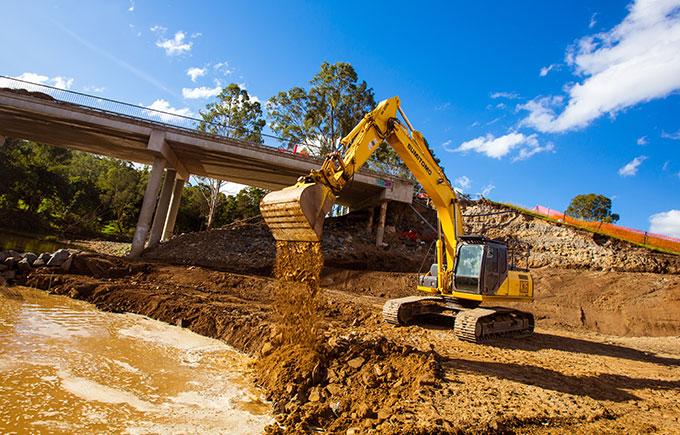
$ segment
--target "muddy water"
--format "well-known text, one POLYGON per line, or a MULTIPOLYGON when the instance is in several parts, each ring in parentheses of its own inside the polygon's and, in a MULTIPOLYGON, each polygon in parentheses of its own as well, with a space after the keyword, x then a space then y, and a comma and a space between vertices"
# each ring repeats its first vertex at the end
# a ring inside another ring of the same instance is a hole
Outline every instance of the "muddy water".
POLYGON ((221 342, 194 334, 186 330, 136 315, 104 313, 86 303, 30 289, 17 287, 10 289, 0 289, 0 432, 20 432, 81 433, 85 432, 146 433, 261 433, 265 425, 272 422, 270 406, 260 400, 260 393, 252 388, 247 358, 221 342))

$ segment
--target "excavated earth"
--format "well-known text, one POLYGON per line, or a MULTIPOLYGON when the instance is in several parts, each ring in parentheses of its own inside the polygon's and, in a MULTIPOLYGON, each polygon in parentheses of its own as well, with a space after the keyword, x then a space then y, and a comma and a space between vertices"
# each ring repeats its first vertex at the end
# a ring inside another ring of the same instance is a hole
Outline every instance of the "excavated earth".
MULTIPOLYGON (((271 433, 294 433, 324 430, 333 433, 447 433, 456 432, 503 433, 680 433, 680 279, 677 256, 658 254, 618 241, 593 240, 593 235, 572 230, 564 238, 565 247, 550 240, 566 228, 542 228, 543 222, 493 214, 491 219, 508 219, 495 228, 525 224, 520 241, 533 243, 529 260, 536 283, 536 302, 522 307, 537 314, 537 332, 531 338, 500 340, 478 345, 457 341, 445 323, 397 328, 382 323, 380 311, 385 299, 414 293, 416 274, 430 245, 432 234, 409 217, 391 223, 386 239, 389 249, 373 248, 371 235, 365 228, 365 216, 353 215, 329 220, 323 245, 325 263, 314 305, 314 340, 291 340, 281 320, 283 301, 296 290, 271 277, 276 246, 265 228, 258 224, 180 236, 146 253, 142 261, 133 262, 99 254, 76 254, 68 274, 38 268, 29 275, 24 284, 88 301, 107 311, 140 313, 222 340, 257 357, 256 374, 275 406, 278 422, 267 429, 271 433), (570 253, 578 247, 587 251, 590 262, 581 259, 582 253, 570 253), (616 257, 622 249, 629 254, 616 257)), ((497 205, 471 204, 465 214, 487 214, 497 205)), ((510 230, 504 236, 521 234, 510 230)))

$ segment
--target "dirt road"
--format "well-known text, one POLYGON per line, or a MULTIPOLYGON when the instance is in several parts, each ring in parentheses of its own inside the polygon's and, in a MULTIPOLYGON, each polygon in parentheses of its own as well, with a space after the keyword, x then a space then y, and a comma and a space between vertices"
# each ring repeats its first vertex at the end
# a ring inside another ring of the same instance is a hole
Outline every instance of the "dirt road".
POLYGON ((393 283, 410 280, 410 275, 392 274, 393 285, 378 272, 333 272, 352 275, 348 285, 333 283, 332 274, 322 280, 324 302, 321 309, 325 338, 317 359, 310 359, 298 349, 278 345, 276 328, 272 321, 272 304, 278 283, 268 278, 213 271, 197 267, 138 263, 130 264, 114 257, 103 260, 93 256, 76 261, 70 275, 52 275, 35 271, 28 280, 28 285, 92 302, 103 310, 140 313, 171 323, 179 323, 198 333, 222 340, 258 357, 259 379, 273 401, 280 425, 270 426, 270 432, 290 432, 318 427, 343 434, 347 429, 421 433, 463 431, 488 432, 507 431, 539 433, 645 432, 680 433, 680 337, 612 337, 585 331, 585 325, 568 325, 571 330, 558 329, 548 314, 539 319, 537 333, 528 339, 500 341, 477 345, 457 341, 444 325, 394 328, 383 323, 379 312, 385 298, 409 290, 393 283))

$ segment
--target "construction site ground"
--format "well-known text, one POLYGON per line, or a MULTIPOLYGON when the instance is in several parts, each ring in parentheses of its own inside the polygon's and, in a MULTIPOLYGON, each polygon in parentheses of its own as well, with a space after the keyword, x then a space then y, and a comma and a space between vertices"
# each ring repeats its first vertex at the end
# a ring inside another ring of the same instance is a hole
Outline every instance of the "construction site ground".
POLYGON ((402 234, 406 224, 396 223, 386 238, 389 248, 374 248, 369 232, 358 229, 362 219, 351 217, 330 222, 324 242, 325 263, 317 312, 320 319, 319 342, 312 349, 284 341, 275 319, 276 297, 282 284, 270 277, 274 252, 273 241, 260 224, 177 237, 134 262, 101 254, 77 254, 68 273, 58 274, 41 268, 31 273, 23 284, 91 302, 102 310, 139 313, 222 340, 257 358, 255 373, 274 405, 278 423, 267 428, 272 433, 323 430, 334 433, 448 433, 452 432, 587 433, 680 433, 680 278, 677 257, 645 252, 635 247, 553 227, 518 216, 492 215, 535 245, 529 260, 536 285, 536 302, 517 306, 536 314, 537 333, 525 339, 503 339, 475 345, 457 340, 446 323, 434 320, 421 326, 393 327, 382 322, 381 309, 385 299, 414 294, 416 275, 429 246, 424 228, 415 228, 420 238, 402 234), (571 253, 571 245, 579 245, 580 252, 571 253), (580 266, 585 257, 591 265, 580 266), (626 257, 616 257, 624 249, 626 257))

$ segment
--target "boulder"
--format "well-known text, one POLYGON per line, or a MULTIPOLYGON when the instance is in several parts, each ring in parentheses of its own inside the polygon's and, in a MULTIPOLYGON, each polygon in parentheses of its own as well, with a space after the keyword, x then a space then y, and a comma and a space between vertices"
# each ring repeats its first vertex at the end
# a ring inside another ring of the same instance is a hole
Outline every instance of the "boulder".
POLYGON ((17 262, 16 268, 20 271, 20 272, 25 273, 29 272, 32 268, 30 263, 29 263, 28 259, 24 258, 17 262))
POLYGON ((33 265, 34 261, 38 258, 38 255, 32 252, 27 252, 23 254, 23 259, 27 260, 29 264, 29 265, 33 265))
POLYGON ((36 268, 45 266, 46 264, 42 259, 38 258, 33 263, 33 267, 36 268))
POLYGON ((11 257, 7 257, 4 261, 4 265, 5 265, 10 269, 14 268, 16 265, 21 259, 22 258, 18 257, 10 256, 11 257))
POLYGON ((3 272, 2 272, 1 276, 5 279, 7 280, 11 280, 15 278, 16 274, 15 271, 11 270, 7 270, 3 272))
POLYGON ((73 256, 69 256, 60 266, 60 269, 64 271, 65 272, 69 272, 70 269, 73 261, 73 256))
POLYGON ((9 257, 9 255, 8 251, 0 251, 0 263, 4 263, 5 259, 9 257))
POLYGON ((44 264, 47 264, 51 258, 52 255, 50 253, 44 252, 45 253, 41 253, 38 257, 37 260, 41 260, 44 264))
POLYGON ((58 267, 62 265, 66 260, 70 258, 71 254, 67 249, 59 249, 53 254, 47 263, 46 263, 48 267, 58 267))
POLYGON ((3 271, 8 270, 8 268, 4 263, 0 263, 0 272, 5 272, 3 271))

